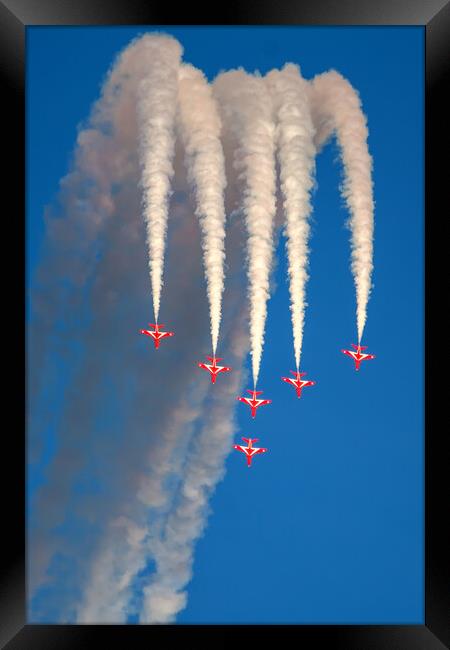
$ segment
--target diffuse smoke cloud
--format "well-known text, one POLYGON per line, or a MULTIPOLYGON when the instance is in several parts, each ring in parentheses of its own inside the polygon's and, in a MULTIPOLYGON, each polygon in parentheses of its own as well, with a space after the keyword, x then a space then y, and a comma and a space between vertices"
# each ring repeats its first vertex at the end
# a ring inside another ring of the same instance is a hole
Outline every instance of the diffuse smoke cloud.
MULTIPOLYGON (((187 593, 183 589, 190 580, 195 542, 205 528, 208 511, 208 500, 217 482, 223 475, 223 465, 231 444, 234 428, 233 418, 230 414, 230 401, 239 389, 242 379, 239 364, 248 350, 248 338, 245 325, 246 316, 242 306, 242 293, 237 290, 227 292, 225 304, 225 346, 228 358, 235 369, 229 382, 219 384, 209 393, 209 385, 203 382, 192 390, 184 391, 176 402, 167 424, 160 430, 159 446, 151 451, 146 469, 140 476, 137 489, 126 517, 122 516, 112 522, 92 562, 91 578, 86 587, 77 615, 77 622, 126 622, 128 615, 138 616, 141 623, 171 622, 187 602, 187 593), (155 563, 156 571, 148 577, 138 580, 142 593, 137 605, 133 598, 133 584, 136 590, 136 577, 150 561, 155 563)), ((244 232, 237 220, 229 228, 227 254, 231 264, 231 281, 240 287, 242 283, 241 271, 243 250, 239 244, 244 232)))

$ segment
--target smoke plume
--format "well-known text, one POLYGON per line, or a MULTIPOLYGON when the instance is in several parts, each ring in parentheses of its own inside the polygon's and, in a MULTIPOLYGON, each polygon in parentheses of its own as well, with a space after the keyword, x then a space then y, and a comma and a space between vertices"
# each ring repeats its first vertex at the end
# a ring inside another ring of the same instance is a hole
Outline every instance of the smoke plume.
POLYGON ((221 317, 221 307, 224 282, 224 249, 225 227, 224 192, 226 183, 222 145, 220 140, 221 124, 217 106, 210 87, 202 72, 184 63, 180 68, 178 97, 179 105, 179 126, 184 147, 189 181, 195 190, 196 202, 196 213, 199 219, 202 232, 203 257, 207 286, 210 314, 212 349, 215 357, 217 347, 221 317))
POLYGON ((310 200, 310 192, 313 185, 314 163, 315 158, 314 131, 310 110, 308 84, 301 76, 299 68, 289 63, 280 71, 274 70, 268 73, 265 78, 272 96, 277 120, 277 146, 281 185, 284 201, 283 206, 286 220, 285 231, 287 237, 288 271, 290 282, 291 315, 293 332, 294 352, 297 370, 299 370, 303 335, 304 317, 306 304, 305 295, 305 285, 308 278, 307 274, 309 225, 308 218, 311 209, 310 200))
POLYGON ((155 321, 158 322, 163 277, 165 244, 170 186, 173 170, 172 162, 174 153, 175 133, 175 121, 177 102, 178 80, 178 71, 182 49, 175 39, 164 36, 154 36, 142 42, 143 56, 147 64, 146 74, 140 82, 137 107, 139 130, 139 148, 141 167, 141 183, 143 194, 143 210, 147 231, 147 239, 155 321))
POLYGON ((241 70, 220 74, 214 82, 214 92, 218 100, 225 129, 234 140, 234 167, 242 184, 242 201, 248 237, 247 249, 248 253, 248 274, 250 306, 250 330, 253 382, 256 387, 259 373, 263 346, 273 248, 273 224, 275 212, 275 128, 273 117, 271 97, 262 78, 250 75, 241 70))
POLYGON ((366 117, 362 111, 360 99, 358 93, 344 77, 334 70, 315 77, 312 81, 312 95, 313 114, 317 127, 318 136, 317 143, 319 147, 335 130, 339 144, 344 168, 344 178, 342 193, 351 215, 349 223, 352 235, 351 243, 352 249, 352 270, 356 287, 358 344, 361 340, 367 316, 367 306, 371 285, 374 220, 373 215, 374 209, 372 173, 372 159, 369 153, 367 142, 368 133, 366 117))

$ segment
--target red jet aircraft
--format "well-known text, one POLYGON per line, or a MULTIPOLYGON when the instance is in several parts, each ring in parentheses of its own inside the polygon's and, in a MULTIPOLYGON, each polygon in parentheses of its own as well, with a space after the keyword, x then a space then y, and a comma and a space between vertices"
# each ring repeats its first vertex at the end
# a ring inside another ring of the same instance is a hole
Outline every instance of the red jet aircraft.
POLYGON ((159 348, 160 340, 166 337, 170 337, 174 335, 174 332, 166 332, 160 331, 160 327, 161 328, 165 326, 162 324, 153 324, 149 323, 150 327, 156 328, 153 331, 141 329, 139 333, 146 335, 154 339, 155 350, 159 348))
POLYGON ((357 372, 359 370, 361 361, 365 360, 374 359, 375 355, 363 353, 360 351, 367 349, 367 346, 363 346, 359 345, 351 344, 356 351, 342 350, 343 353, 353 358, 355 362, 355 368, 357 372))
POLYGON ((212 357, 206 356, 207 359, 212 362, 212 364, 198 363, 198 367, 199 367, 210 372, 211 376, 211 383, 215 384, 217 376, 220 372, 224 372, 231 371, 231 367, 223 367, 216 364, 217 361, 223 360, 222 358, 212 357))
POLYGON ((265 448, 256 448, 251 445, 260 439, 254 439, 242 437, 243 440, 248 443, 247 446, 237 445, 233 445, 234 449, 242 452, 246 455, 247 459, 247 464, 249 468, 251 465, 252 457, 257 454, 264 453, 268 450, 265 448))
POLYGON ((273 401, 267 400, 257 399, 256 395, 260 395, 263 391, 250 390, 246 391, 252 395, 252 398, 241 397, 237 397, 238 400, 249 405, 251 408, 251 414, 254 419, 255 417, 257 408, 263 405, 269 404, 273 401))
POLYGON ((300 398, 302 389, 306 386, 311 386, 316 385, 314 381, 307 380, 303 380, 300 378, 306 375, 305 371, 301 373, 299 371, 289 371, 296 377, 294 378, 282 377, 282 380, 293 385, 296 389, 297 397, 300 398))

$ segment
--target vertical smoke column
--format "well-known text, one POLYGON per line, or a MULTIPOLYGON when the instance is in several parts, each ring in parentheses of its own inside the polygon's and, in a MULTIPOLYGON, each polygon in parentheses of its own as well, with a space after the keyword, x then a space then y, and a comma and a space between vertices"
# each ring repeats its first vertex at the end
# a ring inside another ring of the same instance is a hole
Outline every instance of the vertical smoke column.
POLYGON ((164 252, 171 178, 173 174, 173 162, 175 135, 174 129, 177 103, 178 81, 178 71, 182 49, 178 41, 170 37, 156 35, 143 41, 148 71, 140 83, 138 91, 137 115, 139 132, 139 151, 142 174, 141 183, 143 194, 143 207, 146 226, 155 321, 158 322, 164 262, 164 252))
POLYGON ((234 164, 239 180, 243 181, 243 206, 248 236, 248 268, 250 311, 250 329, 253 381, 256 387, 259 372, 263 345, 273 247, 273 223, 275 211, 275 171, 274 150, 275 128, 273 123, 271 98, 264 81, 261 77, 250 75, 241 70, 224 73, 218 76, 214 83, 214 92, 221 108, 223 123, 235 141, 234 164))
POLYGON ((156 571, 143 591, 143 606, 139 623, 169 623, 174 620, 178 612, 185 608, 187 603, 186 587, 192 578, 195 543, 205 529, 209 512, 208 502, 217 484, 225 474, 225 460, 230 451, 236 424, 230 409, 233 397, 240 388, 242 371, 239 367, 239 362, 247 352, 247 338, 244 334, 244 325, 242 316, 237 314, 229 351, 235 371, 227 384, 222 385, 219 393, 215 391, 208 403, 208 409, 203 414, 201 427, 188 451, 179 490, 175 498, 160 535, 151 540, 149 551, 156 564, 156 571))
POLYGON ((282 71, 274 70, 268 73, 265 78, 273 99, 275 113, 278 120, 277 127, 277 149, 280 172, 281 187, 284 199, 284 210, 286 218, 285 233, 287 237, 288 271, 290 282, 291 313, 293 332, 294 350, 297 372, 299 369, 303 335, 305 304, 305 285, 308 278, 307 274, 309 225, 308 220, 311 208, 310 201, 310 194, 313 184, 315 154, 314 129, 310 112, 308 83, 302 78, 298 66, 288 63, 282 71))
POLYGON ((224 249, 225 227, 224 190, 226 183, 222 145, 220 139, 221 123, 215 98, 213 97, 211 88, 202 72, 190 65, 182 65, 179 70, 179 87, 178 91, 180 131, 185 150, 188 179, 194 189, 196 198, 196 213, 199 219, 202 232, 203 257, 209 302, 212 346, 214 357, 216 353, 221 317, 221 307, 224 282, 224 249))
POLYGON ((358 343, 361 342, 367 314, 367 306, 371 285, 374 219, 373 185, 371 176, 372 168, 372 159, 369 153, 367 142, 368 132, 366 118, 362 111, 359 95, 348 81, 334 70, 315 77, 311 82, 312 88, 311 98, 313 105, 313 114, 318 133, 317 142, 319 146, 335 131, 340 146, 345 175, 342 192, 351 215, 349 223, 352 234, 352 270, 355 280, 357 304, 357 321, 358 343))

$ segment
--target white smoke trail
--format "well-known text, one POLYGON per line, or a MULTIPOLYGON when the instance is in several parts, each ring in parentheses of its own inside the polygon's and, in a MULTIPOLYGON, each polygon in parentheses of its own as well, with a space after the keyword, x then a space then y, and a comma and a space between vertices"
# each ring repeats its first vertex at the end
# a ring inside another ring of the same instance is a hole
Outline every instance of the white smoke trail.
POLYGON ((78 609, 76 623, 102 624, 109 623, 113 624, 125 623, 127 619, 126 606, 130 598, 130 584, 133 578, 142 567, 142 560, 138 550, 146 533, 146 527, 137 525, 132 519, 122 516, 113 520, 105 531, 105 542, 100 551, 96 555, 92 564, 89 582, 85 590, 82 603, 78 609))
POLYGON ((273 249, 273 224, 275 212, 275 158, 274 154, 275 130, 272 113, 272 104, 270 95, 262 78, 250 75, 241 70, 220 74, 214 82, 213 88, 221 109, 223 124, 235 139, 234 166, 238 174, 238 178, 243 181, 243 205, 248 235, 248 269, 250 308, 250 328, 253 382, 256 387, 260 368, 269 293, 269 282, 273 249))
POLYGON ((93 559, 89 581, 85 587, 82 601, 78 607, 77 616, 77 623, 126 623, 132 592, 132 583, 137 573, 145 567, 148 557, 149 540, 158 536, 167 512, 170 508, 173 491, 168 486, 168 478, 180 475, 186 447, 192 434, 194 423, 201 414, 203 401, 206 393, 205 384, 197 386, 195 398, 196 404, 187 404, 194 397, 188 389, 171 414, 166 427, 160 434, 159 444, 148 455, 148 469, 141 476, 136 498, 131 501, 127 516, 121 515, 112 519, 105 533, 103 541, 93 559))
POLYGON ((211 88, 202 72, 190 65, 184 64, 180 67, 178 93, 180 130, 185 150, 188 179, 196 191, 196 213, 199 219, 202 232, 203 257, 210 311, 211 332, 213 356, 216 352, 221 318, 221 306, 224 283, 224 249, 225 227, 224 192, 226 183, 222 145, 220 140, 221 124, 217 106, 211 88))
POLYGON ((182 49, 179 43, 173 38, 161 35, 154 35, 143 43, 148 70, 141 82, 138 91, 137 113, 139 128, 139 149, 142 172, 143 207, 146 226, 155 321, 158 322, 161 292, 163 281, 164 255, 170 185, 173 172, 172 160, 174 155, 175 133, 175 121, 177 102, 178 80, 178 71, 182 49))
POLYGON ((340 146, 345 175, 342 192, 351 215, 349 222, 352 234, 352 269, 356 287, 358 344, 361 340, 367 316, 367 303, 370 294, 373 250, 374 210, 372 171, 372 159, 369 153, 367 142, 368 133, 366 117, 362 111, 360 98, 357 92, 345 78, 334 70, 315 77, 311 82, 312 88, 311 94, 313 113, 319 135, 318 144, 322 144, 332 131, 336 131, 338 141, 340 146))
MULTIPOLYGON (((228 383, 221 386, 221 394, 214 393, 211 405, 203 419, 203 425, 186 462, 180 493, 166 521, 161 535, 150 543, 151 554, 155 561, 157 569, 148 586, 144 588, 144 600, 140 623, 170 623, 187 604, 187 593, 182 591, 191 579, 194 548, 195 541, 201 536, 206 524, 208 512, 208 501, 217 483, 224 476, 224 463, 232 447, 232 439, 235 428, 234 418, 230 416, 230 401, 241 385, 242 369, 233 372, 233 376, 228 383)), ((241 317, 235 328, 233 357, 237 360, 242 358, 247 351, 248 344, 241 317)))
POLYGON ((298 66, 288 63, 282 71, 274 70, 268 73, 265 78, 272 95, 277 122, 277 140, 281 187, 283 193, 286 222, 285 230, 287 237, 288 269, 290 281, 291 312, 295 358, 297 370, 299 370, 303 335, 305 304, 305 285, 308 278, 307 274, 309 225, 308 220, 311 208, 310 201, 310 193, 313 183, 315 153, 314 138, 314 129, 310 112, 308 83, 302 78, 298 66))

